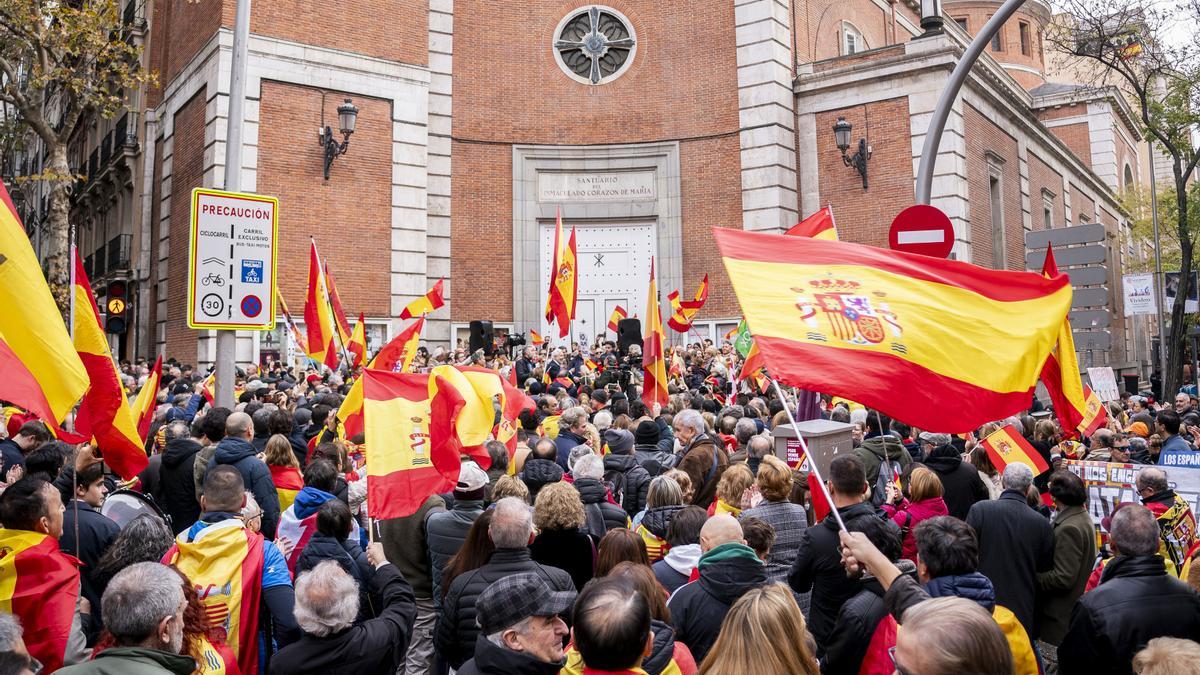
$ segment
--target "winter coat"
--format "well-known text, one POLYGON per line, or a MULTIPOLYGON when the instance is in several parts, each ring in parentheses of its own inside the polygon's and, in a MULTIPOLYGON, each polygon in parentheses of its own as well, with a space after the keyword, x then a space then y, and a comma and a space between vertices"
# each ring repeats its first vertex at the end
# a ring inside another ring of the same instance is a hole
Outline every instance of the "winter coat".
POLYGON ((310 539, 297 560, 294 577, 298 577, 304 572, 310 570, 324 560, 333 560, 355 580, 359 588, 360 600, 358 619, 360 621, 374 617, 374 603, 368 591, 370 582, 374 576, 375 571, 368 561, 366 554, 357 542, 349 539, 342 541, 316 532, 310 539))
POLYGON ((772 582, 786 583, 787 577, 798 553, 801 539, 807 527, 807 515, 803 506, 785 501, 763 501, 759 506, 745 510, 740 515, 741 520, 755 516, 772 526, 775 532, 775 539, 766 562, 767 578, 772 582))
MULTIPOLYGON (((841 607, 836 618, 830 641, 825 645, 820 662, 821 672, 834 674, 859 672, 868 648, 880 622, 888 616, 884 601, 884 589, 877 579, 868 575, 858 581, 860 590, 841 607)), ((901 573, 915 576, 915 565, 901 559, 901 573)))
POLYGON ((605 482, 613 486, 614 497, 627 514, 635 514, 645 509, 651 476, 641 465, 633 455, 609 454, 604 457, 605 482))
POLYGON ((440 599, 443 574, 446 566, 451 558, 458 552, 464 542, 471 527, 475 521, 483 512, 483 500, 456 500, 449 511, 441 511, 429 514, 425 522, 425 532, 432 573, 432 589, 435 600, 440 599))
POLYGON ((659 582, 668 593, 672 593, 685 584, 698 564, 701 553, 700 544, 687 544, 669 549, 663 559, 652 564, 652 570, 659 582))
POLYGON ((533 560, 544 565, 564 570, 570 575, 576 589, 580 590, 594 575, 597 551, 595 539, 581 532, 576 528, 569 529, 543 529, 529 546, 530 554, 533 560))
POLYGON ((584 505, 585 523, 580 529, 584 533, 592 535, 598 542, 610 530, 629 526, 629 516, 622 508, 608 501, 608 492, 604 484, 595 479, 584 478, 575 480, 574 486, 577 490, 584 505))
POLYGON ((728 467, 728 456, 718 443, 706 433, 694 439, 684 452, 678 468, 688 474, 694 491, 691 504, 706 508, 713 502, 716 492, 716 488, 721 476, 728 467))
POLYGON ((557 453, 555 462, 565 471, 569 470, 568 461, 571 450, 578 446, 587 444, 587 439, 566 429, 561 429, 554 440, 557 453))
POLYGON ((529 491, 529 500, 532 504, 536 499, 537 494, 545 485, 563 480, 564 470, 554 461, 538 458, 533 458, 526 461, 519 477, 525 484, 529 491))
POLYGON ((1038 615, 1042 641, 1055 645, 1060 644, 1069 626, 1071 614, 1077 600, 1083 593, 1085 585, 1096 561, 1097 549, 1094 525, 1089 513, 1081 506, 1068 506, 1059 511, 1051 526, 1054 538, 1053 569, 1038 574, 1039 602, 1038 615))
POLYGON ((1194 640, 1200 635, 1200 594, 1169 574, 1160 555, 1145 556, 1118 556, 1104 568, 1099 587, 1080 597, 1072 613, 1069 628, 1059 647, 1059 671, 1062 675, 1087 674, 1132 674, 1131 660, 1154 637, 1173 637, 1194 640))
POLYGON ((547 663, 539 660, 523 652, 516 652, 494 644, 487 639, 480 639, 475 644, 473 657, 456 670, 456 675, 558 675, 564 662, 547 663))
POLYGON ((670 447, 671 441, 667 440, 668 447, 664 448, 662 441, 656 444, 634 444, 634 457, 647 471, 649 475, 654 476, 660 475, 669 469, 674 468, 678 461, 678 457, 672 453, 670 447))
POLYGON ((93 660, 55 671, 63 675, 163 675, 167 674, 188 675, 196 668, 196 663, 190 656, 175 654, 161 650, 138 647, 113 647, 97 653, 93 660))
POLYGON ((412 589, 394 565, 384 564, 375 573, 370 585, 371 594, 382 599, 380 617, 362 622, 329 636, 319 637, 306 633, 300 640, 278 651, 270 660, 269 674, 318 673, 325 675, 363 675, 367 673, 392 673, 403 663, 409 644, 416 615, 416 604, 412 589))
POLYGON ((934 450, 926 460, 924 465, 938 475, 943 487, 943 498, 950 515, 964 521, 974 503, 990 499, 988 488, 981 479, 977 470, 972 464, 962 461, 953 446, 944 446, 934 450))
POLYGON ((917 556, 917 549, 913 532, 918 524, 923 521, 935 517, 948 515, 947 506, 942 497, 933 497, 917 502, 909 502, 903 499, 900 504, 895 506, 888 504, 883 505, 883 509, 900 530, 902 538, 902 557, 915 563, 917 556))
POLYGON ((911 456, 900 442, 893 435, 868 437, 854 450, 854 454, 863 464, 868 485, 875 491, 880 471, 880 467, 884 459, 899 465, 900 472, 912 462, 911 456))
MULTIPOLYGON (((673 672, 677 672, 681 675, 695 675, 698 667, 687 646, 675 640, 675 631, 670 625, 652 618, 651 625, 653 640, 651 653, 643 659, 640 668, 648 675, 659 675, 674 664, 673 672)), ((559 675, 582 675, 584 668, 582 657, 572 643, 566 651, 567 661, 559 675)))
POLYGON ((1025 628, 1031 640, 1037 639, 1035 603, 1037 588, 1037 573, 1051 570, 1053 563, 1054 541, 1049 522, 1028 506, 1025 495, 1015 490, 1005 490, 999 499, 976 503, 971 509, 966 522, 975 530, 979 544, 979 571, 991 580, 995 589, 997 602, 1012 611, 1025 628))
POLYGON ((430 495, 413 515, 379 521, 379 531, 386 558, 393 563, 410 583, 417 598, 423 600, 433 598, 435 602, 440 601, 440 595, 435 597, 433 593, 432 575, 429 551, 426 538, 426 525, 428 517, 445 510, 443 498, 437 495, 430 495))
POLYGON ((767 583, 764 564, 747 545, 732 542, 720 545, 704 553, 699 560, 699 580, 682 586, 669 598, 668 605, 677 639, 686 644, 697 662, 702 662, 718 636, 723 621, 731 606, 745 593, 767 583))
POLYGON ((570 574, 560 569, 539 564, 531 559, 529 549, 525 547, 516 549, 498 549, 493 552, 486 564, 475 570, 461 574, 451 583, 438 615, 434 638, 436 650, 452 668, 458 669, 475 652, 476 644, 486 642, 486 638, 479 640, 479 628, 476 622, 475 604, 480 594, 494 582, 514 574, 530 572, 539 574, 554 591, 576 590, 570 574))
MULTIPOLYGON (((809 619, 809 628, 819 646, 828 642, 838 611, 842 604, 858 593, 860 589, 858 581, 848 578, 841 563, 839 528, 835 518, 830 513, 821 523, 806 529, 802 534, 796 557, 788 577, 788 583, 794 592, 802 594, 812 591, 809 619)), ((876 511, 870 503, 864 502, 838 509, 847 526, 863 518, 877 518, 876 511)))
POLYGON ((683 509, 683 505, 668 505, 647 510, 634 530, 642 539, 646 546, 649 560, 652 564, 663 558, 666 545, 667 530, 674 515, 683 509))
POLYGON ((200 444, 191 438, 177 438, 168 441, 162 455, 159 478, 159 492, 155 496, 156 502, 171 519, 170 526, 175 535, 189 527, 199 519, 200 507, 193 490, 193 474, 195 457, 201 450, 200 444))
POLYGON ((246 489, 252 493, 263 512, 261 532, 265 539, 274 540, 280 517, 280 509, 277 493, 269 470, 263 461, 257 458, 257 452, 251 443, 241 438, 225 437, 217 446, 214 454, 207 467, 208 472, 219 465, 229 465, 237 469, 242 476, 246 489))
POLYGON ((77 500, 66 502, 62 522, 63 533, 59 539, 59 549, 64 553, 79 558, 83 564, 81 570, 81 594, 98 610, 94 616, 99 617, 99 608, 103 591, 96 570, 98 562, 120 533, 120 528, 115 522, 87 503, 77 500), (76 523, 78 523, 78 549, 76 545, 76 523))

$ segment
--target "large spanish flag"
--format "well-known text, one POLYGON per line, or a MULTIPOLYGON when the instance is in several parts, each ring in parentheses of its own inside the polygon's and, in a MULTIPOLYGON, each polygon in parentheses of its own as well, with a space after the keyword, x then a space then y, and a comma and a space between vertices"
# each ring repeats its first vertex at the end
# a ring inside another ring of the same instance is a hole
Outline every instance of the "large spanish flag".
POLYGON ((665 407, 668 402, 666 355, 664 349, 664 335, 656 283, 653 258, 652 258, 647 299, 647 329, 643 343, 643 390, 642 399, 648 410, 652 410, 655 402, 665 407))
POLYGON ((0 611, 13 614, 19 619, 24 630, 24 642, 28 652, 44 666, 47 673, 62 667, 80 587, 79 560, 60 551, 57 540, 45 534, 29 531, 0 528, 0 600, 0 611))
POLYGON ((373 518, 396 518, 412 515, 431 494, 451 490, 456 483, 461 462, 452 442, 454 420, 465 401, 456 396, 456 389, 433 375, 394 373, 369 369, 363 372, 365 403, 366 437, 367 505, 373 518))
POLYGON ((314 240, 311 244, 307 294, 304 309, 304 316, 307 332, 308 356, 318 363, 336 369, 338 361, 333 322, 331 317, 329 300, 322 267, 314 240))
POLYGON ((826 206, 801 221, 784 233, 788 235, 821 239, 833 241, 838 241, 838 236, 831 206, 826 206))
POLYGON ((158 393, 161 386, 162 372, 162 355, 160 354, 132 405, 132 412, 140 438, 145 441, 153 418, 156 406, 158 393))
POLYGON ((85 437, 94 439, 105 461, 112 470, 126 480, 132 479, 148 465, 148 457, 144 448, 144 439, 138 432, 138 427, 128 402, 102 326, 92 290, 80 257, 76 252, 74 283, 74 346, 89 375, 90 386, 79 407, 76 417, 76 432, 85 437))
POLYGON ((458 453, 470 455, 483 469, 490 468, 490 457, 484 446, 494 426, 495 414, 492 397, 503 394, 498 373, 489 370, 495 377, 477 373, 469 376, 465 369, 450 365, 442 365, 432 369, 429 385, 431 398, 435 397, 436 390, 451 386, 455 391, 455 397, 463 402, 453 419, 451 442, 458 453))
POLYGON ((0 390, 0 398, 35 414, 54 428, 65 418, 89 386, 88 373, 75 351, 69 334, 43 275, 38 261, 5 187, 0 183, 0 309, 0 390))
MULTIPOLYGON (((1058 329, 1057 340, 1050 354, 1043 365, 1040 377, 1050 396, 1055 413, 1067 438, 1074 437, 1076 431, 1084 421, 1087 403, 1074 344, 1072 328, 1068 317, 1064 317, 1058 329)), ((1042 270, 1043 277, 1053 278, 1059 275, 1052 248, 1048 246, 1042 270)))
POLYGON ((1049 466, 1039 452, 1025 439, 1017 428, 1010 424, 999 429, 988 436, 982 442, 990 459, 997 470, 1002 472, 1007 465, 1014 462, 1026 464, 1033 472, 1035 477, 1049 470, 1049 466))
POLYGON ((439 279, 430 290, 423 296, 409 303, 402 311, 399 318, 403 320, 414 318, 419 318, 436 310, 444 305, 443 289, 444 285, 444 279, 439 279))
POLYGON ((853 399, 921 429, 959 434, 1027 408, 1039 373, 1071 304, 1071 288, 1065 274, 1050 280, 1034 273, 991 270, 968 264, 850 243, 714 228, 714 233, 732 283, 770 375, 795 386, 853 399))
POLYGON ((564 241, 561 213, 560 209, 556 215, 556 230, 554 242, 555 247, 546 310, 547 322, 559 324, 559 338, 568 336, 570 325, 575 313, 577 293, 577 279, 576 232, 573 227, 569 241, 564 241))

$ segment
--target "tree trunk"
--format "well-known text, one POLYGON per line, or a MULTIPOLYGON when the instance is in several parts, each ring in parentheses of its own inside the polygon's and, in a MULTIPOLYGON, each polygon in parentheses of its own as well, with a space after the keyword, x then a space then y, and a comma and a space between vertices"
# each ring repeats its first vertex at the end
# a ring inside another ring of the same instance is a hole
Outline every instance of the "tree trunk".
MULTIPOLYGON (((1191 292, 1191 273, 1193 266, 1194 245, 1189 231, 1187 181, 1181 172, 1179 159, 1175 158, 1173 167, 1178 214, 1177 224, 1181 248, 1180 285, 1171 310, 1171 329, 1168 355, 1167 372, 1163 374, 1163 387, 1162 396, 1164 401, 1171 401, 1181 385, 1183 364, 1188 340, 1187 327, 1184 320, 1186 299, 1191 292)), ((1192 382, 1196 383, 1197 373, 1192 373, 1192 382)))
POLYGON ((70 246, 71 242, 70 217, 70 196, 74 181, 67 159, 66 147, 63 142, 48 145, 48 170, 55 176, 49 182, 50 189, 47 219, 48 231, 47 280, 53 296, 64 318, 64 323, 69 323, 71 290, 70 285, 70 246))

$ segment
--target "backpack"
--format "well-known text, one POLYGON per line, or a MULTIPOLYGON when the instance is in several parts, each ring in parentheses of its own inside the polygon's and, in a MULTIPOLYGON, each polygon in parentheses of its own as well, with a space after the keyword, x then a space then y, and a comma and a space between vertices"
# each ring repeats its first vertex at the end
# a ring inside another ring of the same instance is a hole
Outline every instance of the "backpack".
POLYGON ((626 479, 624 471, 613 469, 605 472, 602 478, 602 482, 609 491, 616 502, 620 505, 625 506, 624 496, 626 479))
POLYGON ((886 499, 886 491, 887 485, 891 483, 893 478, 897 472, 899 465, 886 458, 881 461, 877 478, 872 490, 871 499, 872 506, 878 507, 882 505, 886 499))

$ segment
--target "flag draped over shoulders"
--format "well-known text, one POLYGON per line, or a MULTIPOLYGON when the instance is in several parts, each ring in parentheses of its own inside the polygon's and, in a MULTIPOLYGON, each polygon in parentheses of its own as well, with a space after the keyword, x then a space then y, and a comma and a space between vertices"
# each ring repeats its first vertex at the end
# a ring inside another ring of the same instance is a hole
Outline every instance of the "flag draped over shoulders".
POLYGON ((50 673, 62 666, 79 593, 80 581, 79 560, 60 551, 57 540, 45 534, 28 531, 0 528, 0 611, 11 613, 20 619, 24 632, 23 637, 26 648, 50 673))

